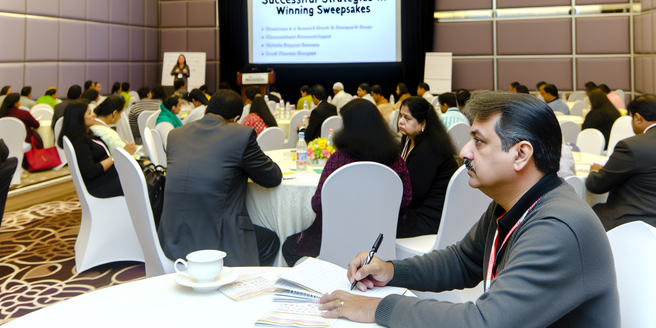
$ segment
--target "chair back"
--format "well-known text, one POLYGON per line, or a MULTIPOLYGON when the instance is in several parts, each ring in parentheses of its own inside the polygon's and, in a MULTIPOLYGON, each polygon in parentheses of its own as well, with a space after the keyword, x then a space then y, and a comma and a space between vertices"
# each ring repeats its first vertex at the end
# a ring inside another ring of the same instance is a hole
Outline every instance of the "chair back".
POLYGON ((149 127, 151 129, 155 129, 155 128, 157 124, 157 119, 160 113, 160 111, 157 111, 153 113, 146 119, 146 123, 145 127, 149 127))
POLYGON ((321 130, 321 138, 327 138, 329 133, 329 129, 333 129, 333 133, 335 133, 343 128, 343 121, 342 117, 338 116, 332 116, 328 118, 322 123, 321 130))
POLYGON ((158 238, 153 215, 149 199, 146 182, 143 174, 138 163, 124 149, 116 148, 114 156, 115 164, 123 187, 128 208, 136 234, 144 254, 145 260, 145 269, 147 277, 152 277, 174 272, 173 262, 166 257, 163 252, 158 238))
POLYGON ((32 111, 31 110, 29 107, 23 106, 19 106, 19 109, 24 110, 28 112, 32 111))
POLYGON ((590 128, 584 130, 580 132, 576 140, 576 146, 584 153, 588 153, 597 155, 601 155, 603 151, 605 144, 605 138, 602 132, 596 129, 590 128))
POLYGON ((563 179, 572 186, 577 194, 581 197, 583 197, 584 190, 584 186, 583 183, 579 177, 575 176, 569 176, 563 179))
POLYGON ((399 211, 403 194, 403 185, 400 178, 393 170, 386 166, 375 162, 355 162, 339 168, 326 179, 321 192, 322 210, 322 229, 321 248, 319 258, 346 268, 358 252, 370 250, 372 245, 380 233, 384 234, 383 242, 378 251, 376 256, 384 260, 396 259, 396 232, 399 211), (362 197, 368 194, 372 197, 362 197))
POLYGON ((134 143, 134 137, 132 134, 131 128, 130 127, 128 115, 126 114, 126 110, 124 110, 121 114, 119 119, 116 124, 116 130, 122 140, 134 143))
POLYGON ((616 145, 619 141, 624 139, 636 135, 633 131, 632 124, 632 116, 622 116, 615 121, 611 129, 607 151, 609 157, 610 157, 616 145))
MULTIPOLYGON (((54 108, 48 104, 42 103, 40 104, 35 104, 30 110, 31 114, 32 113, 37 110, 43 109, 48 110, 52 112, 54 112, 54 108)), ((35 117, 36 119, 36 116, 35 117)))
MULTIPOLYGON (((268 101, 267 104, 273 116, 275 114, 275 110, 278 103, 274 102, 276 101, 268 101)), ((246 115, 248 115, 247 113, 246 115)))
MULTIPOLYGON (((149 118, 153 113, 157 113, 160 111, 144 111, 139 114, 139 115, 137 119, 137 125, 139 129, 139 133, 142 137, 142 142, 143 140, 144 130, 147 125, 147 121, 149 118)), ((144 155, 148 155, 147 153, 147 149, 141 149, 144 153, 144 155)))
POLYGON ((396 109, 398 110, 395 110, 390 114, 388 122, 389 126, 393 133, 395 133, 395 134, 399 132, 398 127, 398 121, 400 109, 396 109))
POLYGON ((573 122, 564 120, 559 122, 559 124, 561 128, 563 140, 566 143, 575 143, 579 134, 581 130, 580 126, 573 122))
POLYGON ((431 105, 436 109, 438 109, 439 105, 438 104, 439 99, 436 95, 431 102, 431 105))
POLYGON ((626 102, 625 96, 625 92, 621 89, 616 89, 618 90, 612 91, 612 92, 619 96, 622 101, 622 102, 626 102))
POLYGON ((32 109, 31 114, 33 117, 39 121, 51 121, 53 117, 54 113, 51 107, 47 105, 45 105, 49 107, 49 109, 42 108, 36 109, 37 110, 32 109))
POLYGON ((134 97, 131 97, 128 102, 126 109, 123 111, 129 112, 134 104, 139 101, 139 99, 134 97))
POLYGON ((63 142, 64 150, 66 158, 69 164, 70 173, 79 199, 82 212, 86 212, 88 213, 91 211, 90 206, 90 200, 92 196, 90 195, 82 178, 77 160, 76 154, 71 142, 67 136, 63 136, 63 142))
POLYGON ((133 90, 133 91, 128 92, 128 94, 132 97, 129 99, 136 99, 136 101, 139 101, 140 100, 140 96, 139 96, 138 92, 133 90))
POLYGON ((59 146, 58 142, 61 131, 63 124, 63 117, 61 117, 55 122, 54 129, 54 136, 55 146, 57 147, 57 151, 62 164, 67 164, 67 158, 66 156, 63 148, 59 146))
POLYGON ((283 130, 277 127, 269 127, 263 131, 257 138, 257 142, 260 147, 262 151, 276 150, 285 148, 284 144, 285 140, 285 135, 283 130))
POLYGON ((459 154, 462 148, 471 140, 470 127, 466 123, 462 122, 458 122, 450 127, 447 131, 451 139, 456 151, 456 154, 459 154))
POLYGON ((570 97, 566 100, 569 102, 574 102, 578 100, 584 100, 584 99, 586 96, 586 92, 584 91, 575 91, 568 96, 570 97))
POLYGON ((617 284, 620 300, 621 327, 635 327, 639 328, 656 327, 656 297, 656 281, 652 275, 656 270, 656 262, 652 259, 656 251, 656 229, 642 221, 635 221, 616 227, 607 233, 613 254, 617 279, 617 284))
POLYGON ((26 129, 24 123, 18 119, 13 117, 4 117, 0 119, 0 138, 3 139, 9 150, 9 157, 16 157, 18 160, 17 166, 14 172, 10 185, 20 185, 21 183, 22 164, 24 156, 23 144, 26 137, 26 129))
POLYGON ((288 137, 285 141, 284 148, 295 148, 298 137, 297 126, 302 123, 305 116, 310 115, 310 110, 298 110, 290 119, 288 137))
POLYGON ((583 114, 583 110, 586 109, 586 105, 584 101, 580 100, 576 100, 570 108, 570 115, 577 116, 582 116, 583 114))
POLYGON ((151 132, 153 140, 154 147, 157 153, 157 156, 159 160, 161 166, 166 167, 167 165, 167 157, 163 143, 163 139, 160 133, 156 129, 152 129, 151 132))
POLYGON ((150 128, 146 127, 144 130, 144 135, 143 133, 142 138, 147 149, 149 156, 150 160, 156 165, 161 165, 160 159, 159 158, 158 153, 155 147, 152 133, 150 128))

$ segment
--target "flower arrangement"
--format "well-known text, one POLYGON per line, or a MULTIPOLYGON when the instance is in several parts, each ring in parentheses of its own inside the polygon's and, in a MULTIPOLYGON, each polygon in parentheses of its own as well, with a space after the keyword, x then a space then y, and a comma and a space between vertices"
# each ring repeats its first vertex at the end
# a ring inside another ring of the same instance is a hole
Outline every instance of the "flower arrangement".
POLYGON ((317 163, 321 160, 326 161, 336 150, 332 145, 328 146, 326 138, 317 138, 309 143, 307 149, 308 159, 313 162, 317 163))

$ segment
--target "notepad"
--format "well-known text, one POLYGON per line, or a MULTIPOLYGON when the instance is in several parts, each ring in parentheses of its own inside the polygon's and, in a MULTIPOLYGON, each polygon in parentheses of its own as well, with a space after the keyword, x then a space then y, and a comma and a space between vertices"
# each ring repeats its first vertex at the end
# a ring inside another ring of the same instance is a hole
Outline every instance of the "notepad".
POLYGON ((325 318, 321 317, 321 311, 318 309, 319 305, 318 303, 305 303, 301 304, 297 303, 278 303, 274 309, 267 312, 255 322, 255 326, 299 327, 323 327, 327 328, 332 326, 337 320, 333 318, 325 318))

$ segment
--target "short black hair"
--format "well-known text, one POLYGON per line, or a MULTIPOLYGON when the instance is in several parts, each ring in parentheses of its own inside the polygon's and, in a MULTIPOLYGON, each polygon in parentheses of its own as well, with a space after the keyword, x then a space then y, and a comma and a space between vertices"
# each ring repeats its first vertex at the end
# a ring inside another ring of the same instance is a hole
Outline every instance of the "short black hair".
POLYGON ((370 93, 371 91, 371 86, 369 84, 365 83, 361 83, 358 87, 359 88, 365 91, 367 92, 365 93, 370 93))
POLYGON ((3 86, 1 90, 0 88, 0 95, 7 95, 9 90, 12 87, 8 86, 4 86, 4 88, 3 86))
POLYGON ((300 89, 301 92, 309 93, 310 91, 310 87, 307 85, 303 85, 300 89))
POLYGON ((97 90, 93 89, 89 89, 83 92, 81 96, 82 99, 86 99, 88 102, 95 101, 98 99, 99 94, 97 90))
POLYGON ((588 92, 595 89, 596 87, 597 89, 597 85, 594 82, 590 81, 586 83, 585 82, 585 87, 588 92))
POLYGON ((175 90, 177 90, 181 88, 186 85, 184 79, 176 79, 174 82, 174 86, 175 90))
POLYGON ((55 88, 52 88, 48 89, 45 93, 45 95, 52 96, 56 93, 57 93, 57 89, 55 88))
POLYGON ((165 96, 165 92, 163 87, 161 86, 163 85, 157 84, 152 90, 152 99, 163 99, 165 96))
POLYGON ((67 94, 67 99, 73 100, 76 99, 80 98, 80 97, 82 93, 81 87, 78 85, 73 85, 68 89, 67 94))
POLYGON ((316 84, 315 85, 311 87, 310 94, 317 98, 318 100, 322 101, 326 99, 326 92, 322 85, 316 84))
POLYGON ((115 82, 112 86, 110 95, 111 94, 117 93, 121 88, 121 83, 119 82, 115 82))
POLYGON ((498 112, 499 118, 494 128, 501 141, 502 151, 508 152, 511 147, 522 141, 528 141, 533 147, 533 159, 538 170, 545 174, 555 173, 559 171, 562 145, 562 133, 557 119, 553 111, 546 103, 531 95, 507 92, 494 92, 484 90, 474 92, 465 109, 464 113, 472 123, 474 119, 485 122, 498 112))
POLYGON ((246 98, 252 101, 255 97, 256 95, 261 94, 261 91, 259 87, 255 86, 250 86, 244 91, 246 98))
POLYGON ((519 93, 529 94, 529 92, 528 88, 524 85, 520 85, 516 87, 516 91, 519 93))
POLYGON ((406 85, 405 83, 401 82, 402 83, 398 83, 397 86, 400 92, 399 96, 402 95, 406 94, 410 94, 409 90, 406 85))
POLYGON ((166 109, 170 110, 175 106, 177 106, 180 99, 178 96, 174 95, 172 95, 163 100, 163 104, 166 109))
POLYGON ((656 121, 656 95, 650 94, 644 94, 637 97, 627 105, 627 110, 632 117, 637 113, 641 115, 644 119, 650 122, 656 121))
POLYGON ((440 104, 446 104, 449 108, 456 107, 457 105, 456 101, 456 97, 453 93, 449 92, 448 92, 441 94, 438 96, 438 100, 440 104))
POLYGON ((464 89, 461 89, 457 91, 456 96, 456 100, 458 105, 461 106, 465 106, 467 101, 468 101, 471 96, 470 92, 468 90, 464 89))
POLYGON ((518 86, 522 85, 518 82, 516 81, 514 82, 513 82, 510 84, 512 88, 515 88, 515 90, 518 86))
POLYGON ((144 99, 147 98, 149 91, 150 93, 150 88, 147 86, 143 86, 137 90, 137 94, 139 95, 140 99, 144 99))
POLYGON ((32 87, 30 86, 24 86, 21 90, 21 96, 25 96, 25 97, 29 96, 29 95, 32 91, 32 87))
POLYGON ((242 98, 239 94, 232 90, 219 89, 211 98, 209 104, 205 112, 219 115, 226 119, 232 119, 237 116, 242 114, 244 104, 242 98))
POLYGON ((198 89, 202 91, 203 92, 207 92, 207 88, 208 89, 206 85, 204 84, 205 85, 201 85, 198 89))
POLYGON ((421 82, 418 84, 418 88, 419 87, 427 91, 431 90, 430 89, 430 86, 426 83, 425 82, 421 82))
POLYGON ((204 105, 208 105, 209 101, 203 92, 199 89, 194 89, 189 93, 188 97, 190 101, 191 101, 195 100, 200 102, 204 105))
POLYGON ((123 82, 121 86, 122 91, 124 92, 128 92, 129 89, 130 91, 130 83, 128 82, 123 82))
POLYGON ((552 84, 546 84, 544 88, 545 93, 547 93, 555 97, 558 97, 558 90, 556 86, 552 84))
POLYGON ((232 89, 230 85, 227 81, 222 81, 219 86, 219 89, 231 90, 232 89))
POLYGON ((546 85, 547 83, 544 81, 540 81, 542 82, 538 82, 536 85, 536 89, 539 90, 539 89, 542 85, 546 85))
POLYGON ((101 103, 94 109, 94 113, 98 116, 106 116, 111 115, 114 111, 118 111, 119 115, 122 111, 124 106, 124 102, 120 97, 116 96, 110 95, 101 103))
POLYGON ((378 95, 382 95, 383 91, 382 92, 382 87, 379 85, 373 85, 371 89, 371 93, 374 93, 378 95))
POLYGON ((85 81, 84 85, 84 89, 87 90, 93 87, 94 86, 94 82, 90 80, 86 81, 85 81))
POLYGON ((597 88, 602 90, 604 93, 608 94, 612 91, 610 89, 607 85, 603 84, 601 84, 597 86, 597 88))

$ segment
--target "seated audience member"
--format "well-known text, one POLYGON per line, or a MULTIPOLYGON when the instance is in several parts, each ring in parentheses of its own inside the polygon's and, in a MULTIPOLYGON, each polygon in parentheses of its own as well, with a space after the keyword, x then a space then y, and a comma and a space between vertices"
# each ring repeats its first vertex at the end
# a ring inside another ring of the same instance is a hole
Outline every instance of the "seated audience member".
POLYGON ((68 90, 67 95, 67 99, 56 105, 54 107, 53 117, 51 123, 51 127, 53 131, 56 123, 59 118, 63 117, 64 111, 66 107, 71 101, 76 100, 80 98, 82 93, 81 87, 78 85, 72 85, 68 90))
POLYGON ((417 95, 420 96, 424 98, 430 103, 432 102, 435 96, 430 92, 430 86, 426 83, 422 82, 418 84, 417 93, 417 95))
MULTIPOLYGON (((244 93, 246 97, 245 104, 243 108, 242 113, 239 118, 238 122, 240 125, 247 115, 249 115, 251 105, 255 97, 262 97, 260 88, 256 86, 249 86, 244 92, 244 93)), ((267 105, 268 107, 268 102, 267 105)))
POLYGON ((160 106, 165 95, 163 87, 161 85, 157 85, 152 91, 151 98, 144 99, 144 98, 134 104, 130 110, 129 114, 129 118, 130 126, 136 144, 141 145, 143 144, 138 125, 138 118, 141 113, 145 111, 156 111, 160 109, 160 106))
POLYGON ((120 94, 122 98, 123 98, 125 103, 124 108, 127 108, 127 106, 132 96, 129 94, 130 90, 130 83, 126 82, 123 82, 121 86, 121 92, 120 94))
MULTIPOLYGON (((230 85, 227 81, 222 81, 219 86, 219 90, 232 90, 231 86, 230 85)), ((203 92, 207 94, 204 90, 203 92)))
POLYGON ((27 111, 19 109, 21 105, 20 96, 18 93, 12 93, 7 95, 0 106, 0 118, 7 117, 13 117, 19 119, 25 125, 26 133, 26 137, 24 141, 27 144, 31 144, 32 138, 33 137, 37 149, 43 149, 43 143, 41 138, 37 132, 36 129, 40 127, 40 123, 27 111))
POLYGON ((656 141, 656 95, 647 94, 640 96, 628 104, 627 109, 632 118, 632 125, 635 136, 619 141, 615 147, 612 154, 604 166, 593 164, 586 182, 586 187, 590 192, 598 194, 609 192, 606 203, 594 205, 593 209, 607 231, 625 223, 640 220, 656 227, 656 152, 654 148, 656 141))
POLYGON ((516 92, 519 93, 530 94, 530 93, 527 87, 523 85, 520 85, 516 87, 516 92))
POLYGON ((94 123, 90 128, 90 129, 94 135, 102 140, 107 147, 112 156, 115 148, 123 148, 132 155, 136 152, 137 146, 133 143, 122 140, 116 131, 108 126, 111 124, 115 124, 120 119, 123 108, 123 100, 115 96, 108 96, 103 102, 94 109, 95 118, 94 123))
POLYGON ((465 89, 461 89, 457 91, 456 96, 457 107, 461 112, 463 111, 467 101, 468 101, 471 96, 470 92, 465 89))
POLYGON ((84 91, 91 89, 95 88, 94 87, 94 82, 90 80, 86 81, 85 80, 84 87, 84 91))
POLYGON ((408 259, 385 262, 375 257, 369 265, 363 265, 368 253, 361 252, 349 264, 348 281, 360 280, 356 287, 362 291, 379 286, 389 285, 434 292, 473 287, 484 281, 484 293, 474 302, 455 303, 397 295, 378 298, 358 296, 340 290, 321 297, 323 317, 341 317, 360 322, 375 322, 384 327, 429 327, 433 326, 458 327, 620 327, 620 307, 612 249, 603 228, 585 201, 575 193, 574 189, 556 175, 562 138, 558 122, 547 105, 531 96, 509 93, 475 92, 465 111, 471 111, 473 139, 460 151, 469 169, 469 184, 489 196, 494 201, 462 240, 452 246, 408 259))
POLYGON ((121 93, 122 91, 120 82, 115 82, 112 87, 111 89, 111 93, 109 94, 122 98, 121 93))
POLYGON ((404 187, 401 207, 407 206, 412 198, 410 180, 405 164, 398 154, 398 142, 374 106, 362 99, 355 99, 345 105, 342 109, 344 127, 334 135, 334 143, 337 150, 328 160, 324 168, 318 185, 311 202, 315 217, 314 221, 310 227, 304 231, 288 237, 281 248, 288 266, 292 266, 303 256, 315 257, 319 255, 322 235, 322 211, 321 194, 323 185, 328 177, 339 168, 350 163, 360 161, 370 161, 387 165, 399 175, 404 187))
POLYGON ((369 101, 376 106, 376 102, 370 94, 371 90, 371 89, 370 85, 366 83, 363 83, 358 86, 357 93, 358 97, 369 101))
POLYGON ((282 98, 280 93, 278 91, 277 87, 276 87, 272 85, 271 87, 270 85, 268 97, 270 101, 275 101, 273 102, 279 103, 282 98))
POLYGON ((50 105, 53 109, 54 111, 54 107, 57 103, 57 89, 53 87, 49 87, 51 88, 48 88, 44 95, 40 97, 36 100, 36 104, 41 104, 41 103, 50 105))
POLYGON ((541 81, 536 84, 536 89, 538 90, 539 94, 535 96, 539 99, 544 100, 542 94, 544 86, 548 85, 547 84, 545 81, 541 81))
POLYGON ((170 131, 183 125, 179 118, 176 115, 180 112, 181 108, 181 103, 182 99, 176 96, 168 96, 160 105, 160 112, 157 118, 155 128, 159 133, 162 139, 163 145, 166 150, 167 146, 168 136, 170 131))
POLYGON ((97 104, 99 100, 99 96, 98 92, 94 89, 88 89, 90 90, 86 90, 80 97, 82 99, 88 100, 89 104, 97 104))
POLYGON ((442 94, 438 96, 438 102, 442 113, 441 117, 441 121, 446 131, 455 124, 461 122, 466 123, 469 127, 469 122, 467 118, 463 115, 457 107, 457 102, 456 97, 452 92, 448 92, 442 94))
POLYGON ((187 124, 194 121, 200 120, 205 114, 206 108, 209 102, 204 93, 199 89, 194 89, 189 93, 189 97, 194 108, 183 120, 183 124, 187 124))
MULTIPOLYGON (((212 97, 207 92, 208 89, 206 85, 201 85, 198 89, 205 95, 209 104, 209 99, 212 97)), ((224 88, 224 83, 227 84, 227 89, 231 90, 230 85, 226 82, 225 81, 220 83, 219 89, 224 88)))
POLYGON ((594 82, 590 81, 586 83, 585 84, 585 89, 586 95, 583 100, 586 105, 586 108, 590 109, 590 105, 589 94, 592 90, 599 88, 597 86, 594 82))
POLYGON ((352 95, 344 91, 344 87, 342 83, 340 82, 336 82, 333 86, 333 90, 334 96, 331 102, 330 103, 336 107, 337 111, 338 114, 340 112, 339 111, 346 103, 352 99, 352 95))
POLYGON ((94 89, 99 93, 97 94, 101 95, 102 86, 101 85, 99 82, 94 82, 93 90, 94 89))
POLYGON ((32 95, 32 87, 30 86, 26 86, 21 89, 21 106, 24 107, 31 109, 36 103, 37 102, 31 99, 32 95))
POLYGON ((608 98, 614 106, 618 109, 625 109, 626 107, 624 103, 624 100, 618 95, 612 92, 608 86, 604 84, 601 84, 597 87, 600 89, 606 94, 608 98))
POLYGON ((402 102, 407 98, 411 96, 409 90, 405 84, 405 83, 400 82, 402 83, 397 84, 396 93, 396 94, 398 98, 393 106, 394 110, 400 109, 402 102))
POLYGON ((303 124, 298 124, 297 129, 305 132, 305 141, 308 143, 315 139, 320 137, 321 133, 321 127, 324 121, 329 117, 337 115, 336 107, 326 101, 326 94, 325 90, 322 86, 317 84, 312 87, 310 92, 311 92, 313 99, 313 103, 317 106, 311 111, 309 122, 307 127, 304 127, 303 124))
POLYGON ((310 87, 306 85, 305 85, 300 88, 301 97, 298 101, 296 107, 297 110, 301 110, 305 109, 305 105, 307 102, 307 109, 309 110, 311 107, 312 101, 312 97, 309 93, 310 91, 310 87))
POLYGON ((599 130, 604 136, 606 142, 604 148, 607 149, 611 130, 614 123, 621 115, 615 107, 609 100, 604 92, 598 88, 589 93, 591 108, 590 112, 588 112, 582 125, 582 130, 591 128, 599 130))
POLYGON ((378 85, 374 85, 371 90, 371 94, 373 98, 376 102, 377 107, 382 116, 387 123, 389 121, 389 117, 393 111, 393 106, 389 102, 383 95, 382 88, 378 85))
POLYGON ((12 90, 11 86, 4 86, 0 91, 0 96, 5 96, 12 93, 12 90))
POLYGON ((5 143, 3 139, 0 138, 0 225, 4 211, 8 194, 9 188, 19 160, 15 157, 8 158, 9 154, 9 150, 5 143))
POLYGON ((555 85, 551 84, 547 84, 541 89, 540 93, 545 101, 551 109, 555 112, 560 112, 565 115, 569 115, 569 108, 558 96, 558 90, 555 85))
MULTIPOLYGON (((7 94, 2 94, 0 94, 0 103, 1 105, 4 100, 7 94)), ((3 87, 0 91, 0 93, 2 93, 2 91, 3 90, 5 90, 5 92, 9 91, 11 88, 10 86, 7 86, 3 87)))
POLYGON ((256 132, 258 137, 267 127, 277 127, 277 123, 265 101, 263 97, 255 97, 250 107, 250 113, 243 119, 241 123, 242 125, 252 127, 256 132))
POLYGON ((404 238, 437 233, 441 217, 447 186, 458 165, 454 159, 455 150, 451 140, 431 104, 421 97, 411 97, 403 100, 398 124, 399 130, 403 135, 401 142, 401 157, 405 160, 412 183, 412 202, 400 212, 400 224, 397 230, 397 238, 404 238))
POLYGON ((207 113, 203 118, 172 131, 167 150, 167 176, 164 206, 158 233, 163 252, 170 259, 184 258, 190 252, 205 249, 219 249, 229 254, 224 260, 225 266, 271 266, 280 248, 279 237, 272 231, 253 224, 248 214, 245 202, 248 179, 266 188, 276 187, 281 183, 282 173, 278 165, 262 152, 256 141, 256 134, 253 129, 234 123, 242 110, 243 102, 240 95, 231 90, 220 90, 213 95, 207 108, 207 113))
POLYGON ((174 87, 175 91, 174 94, 179 96, 181 98, 186 97, 188 93, 187 89, 186 91, 187 86, 186 84, 186 80, 182 79, 176 79, 174 82, 174 87))
POLYGON ((517 87, 521 85, 519 82, 515 81, 510 84, 509 92, 517 92, 517 87))
POLYGON ((122 189, 117 172, 113 164, 113 158, 108 148, 101 140, 96 138, 89 128, 95 123, 95 115, 91 110, 86 100, 81 99, 70 102, 64 112, 62 129, 58 141, 57 139, 58 146, 64 148, 63 137, 65 136, 69 138, 76 154, 79 170, 88 192, 93 196, 99 198, 109 198, 123 195, 122 189))

